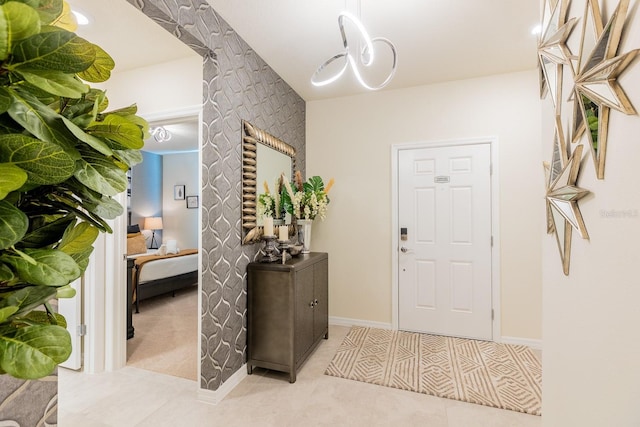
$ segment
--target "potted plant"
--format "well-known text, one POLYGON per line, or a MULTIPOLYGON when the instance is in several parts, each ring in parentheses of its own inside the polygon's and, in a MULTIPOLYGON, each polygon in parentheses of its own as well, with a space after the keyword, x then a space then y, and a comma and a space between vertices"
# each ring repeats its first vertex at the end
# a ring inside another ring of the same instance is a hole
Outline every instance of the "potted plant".
POLYGON ((57 365, 68 358, 71 348, 70 338, 61 316, 55 314, 49 303, 52 298, 73 297, 74 291, 68 284, 81 276, 87 266, 93 243, 100 232, 112 232, 106 221, 122 214, 124 208, 112 198, 127 188, 126 170, 142 160, 141 149, 149 126, 136 112, 135 106, 107 112, 108 102, 103 91, 91 88, 87 83, 106 82, 114 66, 112 58, 99 47, 77 36, 69 6, 62 0, 0 0, 0 373, 23 379, 40 378, 50 374, 57 365))

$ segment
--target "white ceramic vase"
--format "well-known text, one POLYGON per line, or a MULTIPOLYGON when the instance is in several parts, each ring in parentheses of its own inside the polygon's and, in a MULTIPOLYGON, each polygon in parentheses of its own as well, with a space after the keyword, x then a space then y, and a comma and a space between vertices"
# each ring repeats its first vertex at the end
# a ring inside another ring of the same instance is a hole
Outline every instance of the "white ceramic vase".
POLYGON ((303 254, 309 253, 311 245, 311 237, 313 220, 297 219, 298 230, 298 234, 299 242, 303 245, 301 252, 303 254))

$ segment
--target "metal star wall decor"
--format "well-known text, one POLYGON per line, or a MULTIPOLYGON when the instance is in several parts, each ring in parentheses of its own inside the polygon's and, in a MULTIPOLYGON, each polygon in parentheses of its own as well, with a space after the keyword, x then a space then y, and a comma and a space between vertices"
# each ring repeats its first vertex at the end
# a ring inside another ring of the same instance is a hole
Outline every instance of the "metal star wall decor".
POLYGON ((606 154, 609 112, 611 108, 626 114, 635 114, 634 108, 617 81, 617 77, 621 74, 640 51, 638 49, 616 56, 630 0, 621 0, 605 27, 600 31, 597 22, 602 21, 596 1, 589 1, 585 13, 585 22, 590 10, 591 18, 591 29, 586 21, 584 24, 578 64, 574 80, 574 118, 572 139, 575 143, 588 127, 587 136, 598 179, 603 179, 606 154), (589 31, 602 32, 593 47, 588 46, 589 31))
MULTIPOLYGON (((545 164, 546 183, 547 195, 556 181, 561 174, 568 162, 568 153, 561 122, 559 116, 556 116, 556 118, 552 156, 551 164, 545 164)), ((554 231, 554 226, 551 207, 551 203, 547 198, 546 202, 547 218, 547 233, 552 234, 554 231)))
POLYGON ((584 240, 589 238, 577 201, 587 195, 590 191, 576 186, 582 156, 583 146, 579 144, 565 166, 547 191, 546 197, 551 213, 551 219, 562 261, 564 274, 569 275, 572 229, 576 229, 584 240))
POLYGON ((560 0, 547 10, 543 16, 542 30, 538 45, 538 52, 539 66, 544 79, 541 79, 541 94, 545 92, 545 87, 547 87, 551 95, 558 116, 561 103, 562 85, 562 73, 563 65, 570 65, 571 54, 566 46, 566 41, 578 18, 573 18, 565 22, 566 13, 568 8, 568 1, 560 0))

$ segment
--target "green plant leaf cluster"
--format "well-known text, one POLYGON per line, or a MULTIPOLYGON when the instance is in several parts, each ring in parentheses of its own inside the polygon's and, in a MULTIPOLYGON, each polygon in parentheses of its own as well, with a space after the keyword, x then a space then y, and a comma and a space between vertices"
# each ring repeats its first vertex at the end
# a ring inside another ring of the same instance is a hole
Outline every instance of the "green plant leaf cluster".
POLYGON ((107 222, 123 213, 123 208, 113 197, 127 188, 126 170, 142 161, 140 150, 148 133, 148 124, 138 115, 135 106, 108 111, 108 100, 104 92, 88 84, 107 81, 114 67, 114 61, 104 50, 75 34, 75 24, 68 5, 62 0, 0 0, 0 372, 20 378, 39 378, 47 375, 71 353, 70 337, 64 327, 64 319, 54 314, 47 303, 53 298, 70 297, 76 292, 68 284, 81 276, 87 267, 94 243, 100 232, 112 232, 107 222))

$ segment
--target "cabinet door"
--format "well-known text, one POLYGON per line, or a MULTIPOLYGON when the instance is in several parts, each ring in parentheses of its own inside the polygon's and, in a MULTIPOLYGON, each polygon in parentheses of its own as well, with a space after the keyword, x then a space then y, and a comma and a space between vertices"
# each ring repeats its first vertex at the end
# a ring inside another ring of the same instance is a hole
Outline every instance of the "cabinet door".
POLYGON ((314 342, 326 334, 328 327, 328 260, 324 260, 314 265, 314 282, 313 287, 315 308, 314 306, 314 317, 313 332, 314 342))
POLYGON ((311 266, 298 271, 296 274, 295 287, 296 285, 295 320, 296 325, 295 330, 295 360, 298 361, 301 356, 310 348, 314 341, 314 268, 311 266))

